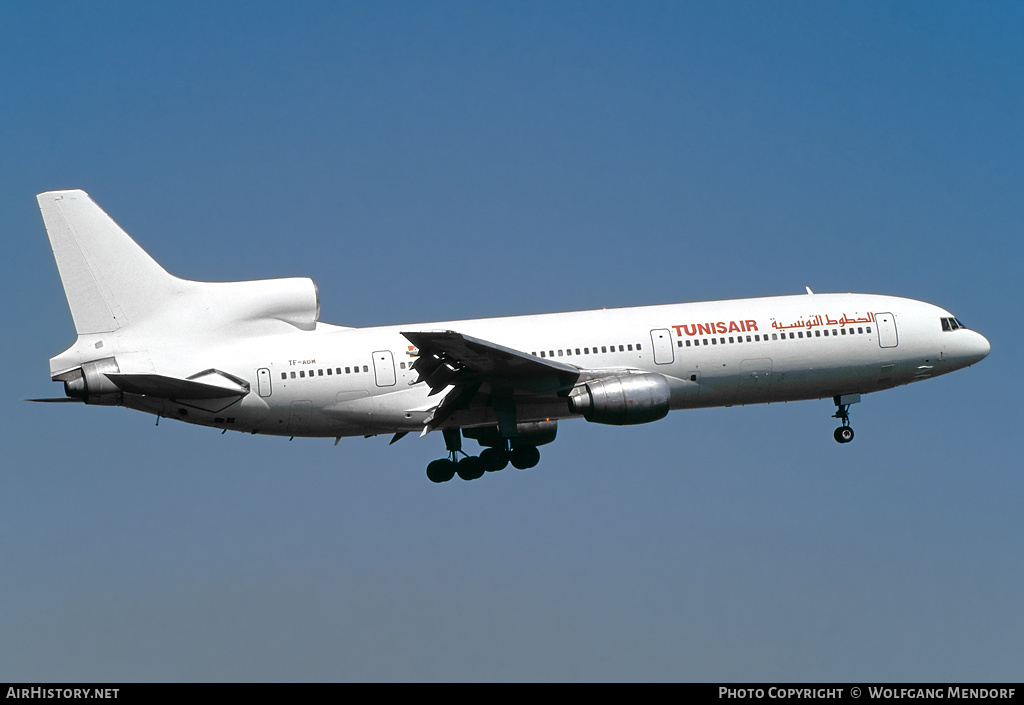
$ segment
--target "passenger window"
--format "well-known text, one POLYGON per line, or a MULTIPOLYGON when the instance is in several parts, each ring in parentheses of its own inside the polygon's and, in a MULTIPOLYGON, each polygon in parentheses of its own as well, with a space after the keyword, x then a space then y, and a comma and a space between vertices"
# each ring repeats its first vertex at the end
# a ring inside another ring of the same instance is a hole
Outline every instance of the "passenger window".
POLYGON ((287 373, 281 373, 281 378, 282 380, 286 380, 287 378, 287 373))
POLYGON ((294 379, 296 378, 296 374, 293 370, 290 374, 292 379, 294 379))
POLYGON ((305 372, 304 370, 299 372, 300 377, 303 378, 305 377, 305 372))

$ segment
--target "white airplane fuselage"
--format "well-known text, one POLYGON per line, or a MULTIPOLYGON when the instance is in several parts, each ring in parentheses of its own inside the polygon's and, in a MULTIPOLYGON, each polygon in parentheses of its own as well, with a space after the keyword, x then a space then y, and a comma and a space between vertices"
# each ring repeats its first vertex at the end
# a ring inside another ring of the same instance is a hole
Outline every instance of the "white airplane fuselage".
MULTIPOLYGON (((146 396, 125 395, 124 406, 170 418, 239 431, 279 435, 337 437, 420 431, 436 400, 410 367, 416 355, 402 331, 454 330, 519 350, 595 371, 641 370, 665 376, 671 383, 671 409, 681 409, 814 399, 873 392, 951 372, 979 361, 989 350, 986 338, 967 328, 943 331, 940 321, 953 315, 935 305, 903 298, 860 294, 798 295, 352 329, 320 323, 311 331, 293 330, 213 341, 191 340, 143 329, 135 335, 93 334, 71 349, 93 351, 102 340, 103 357, 146 360, 145 368, 171 376, 187 377, 202 369, 216 368, 248 381, 252 392, 227 409, 213 411, 146 396), (890 341, 880 338, 880 315, 889 314, 890 341), (154 339, 167 339, 164 345, 153 345, 154 339)), ((575 418, 564 398, 530 401, 518 407, 518 421, 575 418)), ((441 427, 470 427, 496 424, 494 411, 482 406, 458 411, 441 427)), ((70 352, 55 359, 54 374, 82 363, 88 354, 70 352)))

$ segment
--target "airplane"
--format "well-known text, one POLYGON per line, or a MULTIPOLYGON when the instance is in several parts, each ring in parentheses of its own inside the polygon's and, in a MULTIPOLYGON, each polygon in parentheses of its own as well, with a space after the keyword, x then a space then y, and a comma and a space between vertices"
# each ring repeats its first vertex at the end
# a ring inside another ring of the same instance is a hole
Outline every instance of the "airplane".
POLYGON ((64 384, 65 397, 33 400, 120 406, 187 423, 256 434, 296 437, 341 437, 393 434, 392 443, 411 433, 441 432, 448 456, 428 463, 427 476, 433 482, 476 479, 510 465, 523 470, 539 463, 539 447, 555 440, 559 420, 579 418, 598 424, 629 425, 660 421, 671 410, 831 398, 836 407, 835 441, 846 444, 854 438, 848 410, 862 395, 946 374, 978 362, 990 352, 989 341, 940 307, 912 299, 870 294, 812 292, 796 295, 362 328, 323 324, 317 287, 309 277, 210 283, 179 279, 163 269, 82 190, 39 193, 37 198, 77 333, 75 344, 49 360, 51 379, 64 384), (462 438, 475 440, 482 449, 477 457, 462 450, 462 438))

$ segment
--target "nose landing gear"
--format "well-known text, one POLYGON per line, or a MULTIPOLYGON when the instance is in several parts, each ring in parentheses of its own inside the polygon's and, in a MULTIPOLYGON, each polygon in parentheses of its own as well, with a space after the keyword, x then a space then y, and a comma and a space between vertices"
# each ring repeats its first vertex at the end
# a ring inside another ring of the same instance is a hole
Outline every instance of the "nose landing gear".
POLYGON ((849 412, 849 406, 860 401, 860 394, 851 395, 835 396, 833 399, 838 411, 832 416, 842 421, 842 426, 835 429, 834 434, 835 440, 840 443, 847 443, 853 440, 854 436, 854 431, 850 425, 849 412))

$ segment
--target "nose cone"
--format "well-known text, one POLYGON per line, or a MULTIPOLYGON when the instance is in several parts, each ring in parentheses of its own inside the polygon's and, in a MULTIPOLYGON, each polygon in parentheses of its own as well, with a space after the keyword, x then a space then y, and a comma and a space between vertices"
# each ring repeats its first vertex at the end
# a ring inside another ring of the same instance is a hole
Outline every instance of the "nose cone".
POLYGON ((971 365, 981 360, 989 354, 991 347, 989 341, 982 335, 974 331, 968 330, 954 331, 954 336, 950 336, 949 341, 951 345, 948 351, 957 368, 971 365))
POLYGON ((967 356, 969 360, 968 364, 972 364, 981 360, 988 355, 991 349, 989 341, 981 334, 971 331, 973 335, 968 345, 967 356))

